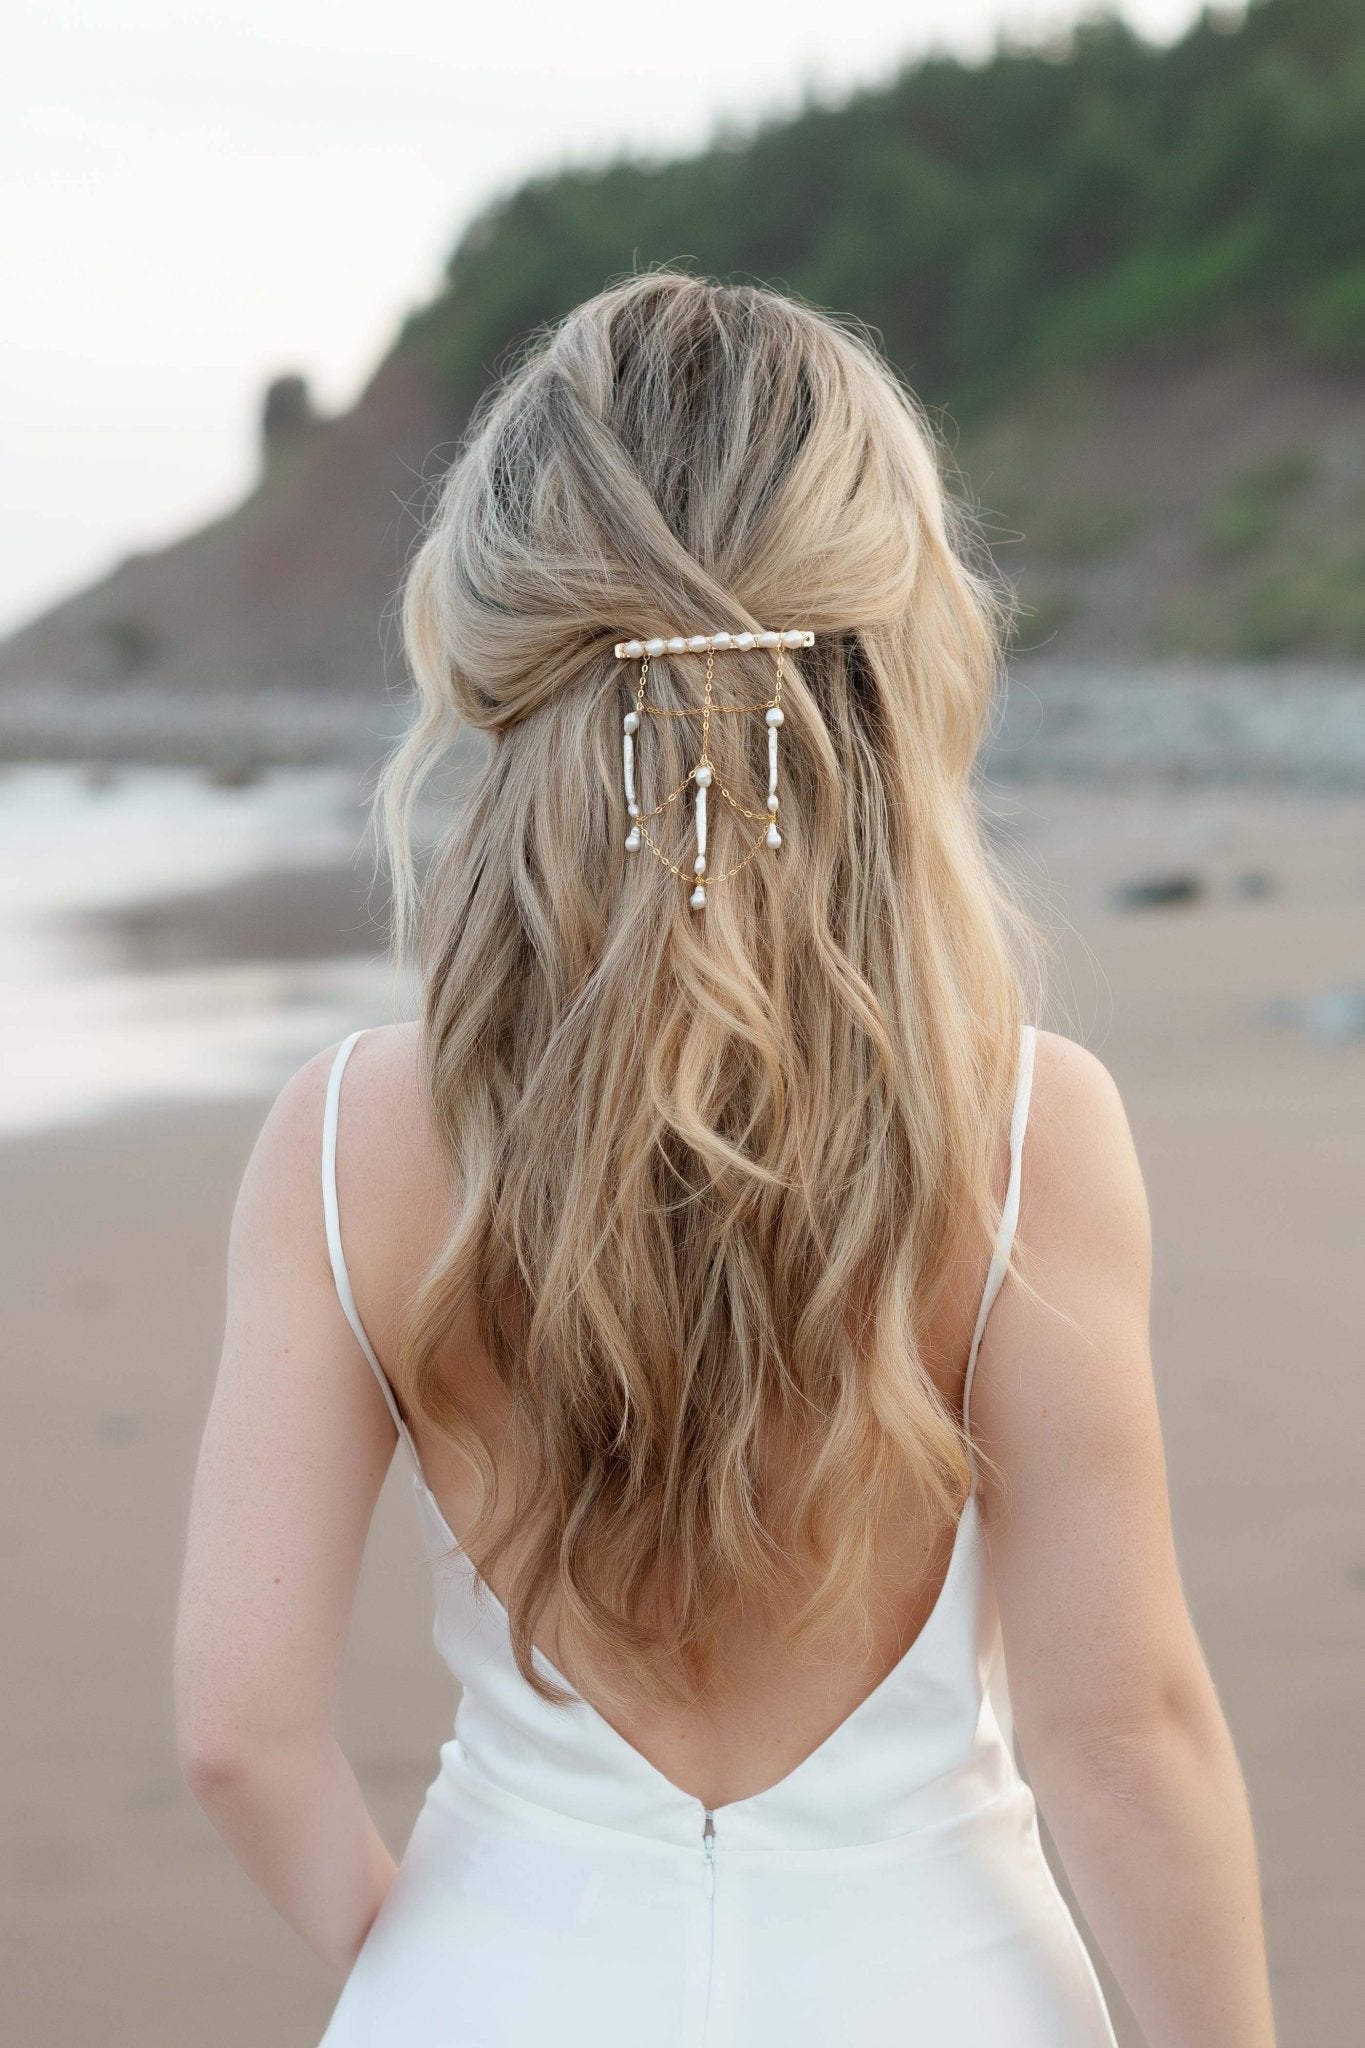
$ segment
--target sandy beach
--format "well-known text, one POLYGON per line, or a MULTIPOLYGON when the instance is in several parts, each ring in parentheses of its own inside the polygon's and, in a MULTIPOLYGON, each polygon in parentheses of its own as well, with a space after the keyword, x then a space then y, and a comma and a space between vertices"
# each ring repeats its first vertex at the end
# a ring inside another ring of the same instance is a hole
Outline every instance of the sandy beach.
MULTIPOLYGON (((1056 934, 1054 1026, 1086 1041, 1112 1069, 1124 1094, 1147 1177, 1156 1238, 1155 1347, 1184 1580, 1243 1759, 1258 1827, 1283 2048, 1350 2048, 1365 2004, 1365 1715, 1365 1516, 1362 1512, 1365 1094, 1365 805, 1349 797, 1029 787, 995 793, 995 822, 1056 934), (1123 883, 1183 875, 1187 900, 1124 909, 1114 894, 1123 883)), ((172 1748, 169 1683, 172 1612, 193 1461, 217 1358, 227 1222, 236 1184, 271 1090, 258 1086, 160 1098, 0 1140, 0 1237, 4 1263, 1 1559, 12 1660, 6 1689, 3 1900, 8 2041, 38 2048, 310 2048, 336 1988, 240 1876, 181 1785, 172 1748)), ((429 1588, 409 1496, 394 1468, 367 1557, 349 1660, 342 1732, 386 1837, 399 1850, 449 1730, 454 1698, 430 1644, 429 1588)), ((94 918, 87 938, 155 1004, 182 972, 228 962, 366 962, 377 938, 362 876, 336 867, 256 879, 94 918)), ((369 982, 337 983, 333 1015, 374 1023, 394 1014, 383 968, 369 982)))

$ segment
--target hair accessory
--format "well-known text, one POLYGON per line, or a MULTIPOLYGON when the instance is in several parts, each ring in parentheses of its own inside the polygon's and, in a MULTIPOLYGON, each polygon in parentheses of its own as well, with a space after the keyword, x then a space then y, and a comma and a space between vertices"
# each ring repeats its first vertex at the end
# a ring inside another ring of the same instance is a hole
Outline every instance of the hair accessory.
POLYGON ((624 843, 627 852, 637 852, 643 843, 678 880, 695 880, 689 900, 694 910, 705 910, 708 886, 737 874, 765 847, 776 851, 783 843, 778 827, 778 730, 785 720, 780 699, 785 651, 814 645, 813 632, 794 630, 649 638, 616 643, 615 658, 641 662, 634 704, 623 718, 623 776, 629 827, 624 843), (708 751, 711 716, 718 713, 760 712, 766 718, 768 750, 768 790, 765 813, 750 811, 718 779, 708 751), (654 809, 643 813, 637 793, 634 758, 644 716, 673 717, 701 716, 702 726, 699 757, 687 776, 654 809), (714 697, 714 657, 718 651, 770 650, 775 658, 774 697, 758 704, 718 704, 714 697), (689 654, 706 656, 704 697, 699 711, 659 709, 645 702, 650 659, 689 654), (765 827, 737 862, 719 875, 710 875, 707 867, 708 793, 713 787, 732 811, 765 827), (696 851, 691 878, 663 852, 647 827, 684 794, 690 784, 694 787, 696 851))
POLYGON ((614 653, 617 660, 636 660, 688 653, 698 654, 713 651, 790 648, 795 649, 814 646, 814 632, 793 629, 784 631, 742 632, 734 635, 724 632, 709 635, 658 637, 616 643, 614 653))

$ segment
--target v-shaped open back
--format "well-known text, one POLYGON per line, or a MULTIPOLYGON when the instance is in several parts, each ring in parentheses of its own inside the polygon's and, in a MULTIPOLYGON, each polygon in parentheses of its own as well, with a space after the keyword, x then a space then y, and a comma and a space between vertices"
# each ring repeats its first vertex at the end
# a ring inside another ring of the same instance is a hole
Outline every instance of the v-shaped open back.
MULTIPOLYGON (((703 1803, 675 1785, 576 1691, 544 1653, 534 1653, 539 1670, 575 1699, 570 1707, 547 1705, 527 1687, 512 1657, 507 1612, 462 1549, 426 1479, 414 1439, 358 1312, 343 1248, 336 1169, 341 1080, 359 1031, 338 1047, 325 1100, 322 1153, 324 1215, 330 1257, 340 1304, 383 1392, 410 1466, 437 1583, 436 1643, 463 1689, 457 1729, 467 1766, 524 1793, 534 1758, 534 1794, 549 1805, 599 1820, 617 1813, 616 1824, 692 1832, 703 1803)), ((903 1785, 914 1815, 934 1800, 945 1760, 961 1758, 969 1721, 975 1723, 994 1641, 981 1637, 989 1622, 978 1499, 974 1491, 962 1511, 939 1594, 925 1623, 897 1664, 805 1758, 769 1788, 722 1807, 728 1837, 734 1829, 766 1839, 799 1839, 813 1818, 805 1802, 831 1795, 821 1834, 832 1826, 849 1839, 867 1839, 867 1829, 899 1831, 905 1812, 889 1794, 896 1777, 875 1782, 875 1814, 861 1810, 852 1785, 839 1782, 845 1757, 875 1749, 879 1724, 916 1728, 922 1761, 903 1785), (915 1711, 915 1698, 928 1684, 940 1704, 951 1698, 961 1713, 931 1718, 915 1711)), ((1023 1030, 1010 1131, 1009 1173, 998 1232, 974 1327, 964 1380, 963 1412, 970 1450, 970 1394, 986 1322, 1008 1267, 1018 1219, 1024 1134, 1030 1101, 1036 1035, 1031 1025, 1023 1030)))
MULTIPOLYGON (((999 1625, 977 1490, 965 1503, 936 1603, 907 1653, 816 1749, 764 1791, 711 1809, 670 1781, 536 1652, 539 1669, 573 1696, 566 1706, 547 1703, 526 1684, 513 1657, 506 1611, 460 1547, 424 1475, 416 1446, 357 1310, 344 1255, 335 1177, 340 1083, 358 1032, 338 1048, 326 1094, 322 1154, 324 1215, 339 1300, 405 1445, 436 1588, 435 1644, 462 1689, 455 1724, 390 1895, 365 1944, 325 2035, 325 2048, 434 2048, 451 2041, 488 2048, 552 2040, 561 2048, 777 2047, 890 2048, 911 2038, 1006 2048, 1114 2048, 1097 1980, 1039 1846, 1032 1795, 1016 1769, 999 1625), (727 1941, 722 1910, 744 1942, 727 1941)), ((965 1425, 984 1327, 1007 1270, 1015 1235, 1036 1036, 1028 1025, 1021 1041, 1005 1202, 970 1345, 963 1397, 965 1425)))

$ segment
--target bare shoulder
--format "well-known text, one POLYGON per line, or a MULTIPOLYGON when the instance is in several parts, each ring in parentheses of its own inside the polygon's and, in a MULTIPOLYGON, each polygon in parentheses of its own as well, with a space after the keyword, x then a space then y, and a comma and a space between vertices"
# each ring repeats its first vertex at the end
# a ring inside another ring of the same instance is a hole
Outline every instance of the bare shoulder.
MULTIPOLYGON (((395 1114, 420 1101, 420 1024, 412 1022, 367 1028, 359 1036, 346 1065, 344 1083, 349 1117, 375 1112, 395 1114)), ((271 1107, 264 1126, 281 1145, 316 1134, 336 1057, 345 1041, 336 1039, 309 1058, 284 1082, 271 1107)))
MULTIPOLYGON (((374 1167, 390 1154, 402 1158, 425 1152, 431 1138, 420 1069, 420 1027, 416 1022, 371 1028, 361 1033, 344 1069, 344 1133, 338 1150, 348 1166, 359 1152, 374 1167)), ((244 1191, 260 1199, 273 1190, 282 1197, 317 1183, 326 1095, 342 1040, 335 1040, 307 1059, 281 1086, 264 1119, 245 1176, 244 1191)))
POLYGON ((1058 1032, 1040 1028, 1036 1032, 1034 1071, 1029 1127, 1032 1134, 1040 1110, 1045 1119, 1119 1103, 1119 1090, 1112 1074, 1096 1054, 1082 1044, 1058 1032))
POLYGON ((433 1169, 439 1159, 423 1068, 421 1025, 415 1022, 369 1028, 361 1035, 350 1056, 343 1081, 344 1149, 354 1177, 358 1165, 360 1173, 393 1189, 396 1182, 433 1169))
POLYGON ((1019 1234, 1023 1246, 1040 1258, 1060 1255, 1114 1258, 1140 1266, 1150 1255, 1150 1221, 1143 1179, 1127 1110, 1113 1074, 1094 1052, 1060 1033, 1039 1029, 1023 1156, 1019 1234))
MULTIPOLYGON (((384 1113, 402 1113, 421 1100, 422 1026, 416 1021, 370 1027, 361 1032, 347 1063, 344 1085, 351 1114, 367 1113, 375 1105, 384 1113)), ((335 1047, 320 1056, 330 1063, 335 1047)))
MULTIPOLYGON (((421 1026, 415 1022, 366 1028, 353 1046, 343 1072, 338 1099, 336 1186, 340 1224, 350 1276, 368 1324, 367 1300, 375 1303, 374 1316, 379 1321, 437 1247, 449 1222, 448 1178, 429 1107, 422 1065, 421 1026)), ((324 1219, 323 1136, 327 1090, 343 1040, 334 1041, 309 1058, 284 1083, 264 1120, 243 1181, 234 1224, 234 1244, 239 1263, 266 1257, 329 1277, 331 1266, 324 1219)))

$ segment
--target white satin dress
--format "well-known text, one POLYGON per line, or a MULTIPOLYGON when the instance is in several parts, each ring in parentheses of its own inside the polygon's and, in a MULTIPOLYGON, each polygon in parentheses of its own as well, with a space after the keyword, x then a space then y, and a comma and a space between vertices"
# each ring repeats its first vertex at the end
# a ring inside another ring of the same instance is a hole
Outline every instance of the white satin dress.
MULTIPOLYGON (((976 1492, 963 1509, 941 1594, 919 1636, 889 1674, 805 1761, 764 1792, 711 1809, 676 1787, 584 1700, 552 1707, 526 1686, 511 1655, 505 1609, 479 1582, 424 1479, 414 1445, 355 1307, 342 1248, 334 1172, 340 1079, 357 1032, 337 1052, 324 1114, 323 1193, 330 1254, 342 1307, 379 1380, 406 1451, 435 1585, 435 1644, 461 1688, 455 1722, 391 1887, 343 1987, 319 2048, 927 2048, 1116 2048, 1096 1973, 1041 1849, 1033 1797, 1016 1768, 995 1598, 976 1492)), ((1026 1026, 1012 1124, 1009 1190, 971 1346, 966 1392, 1014 1234, 1036 1036, 1026 1026)))

